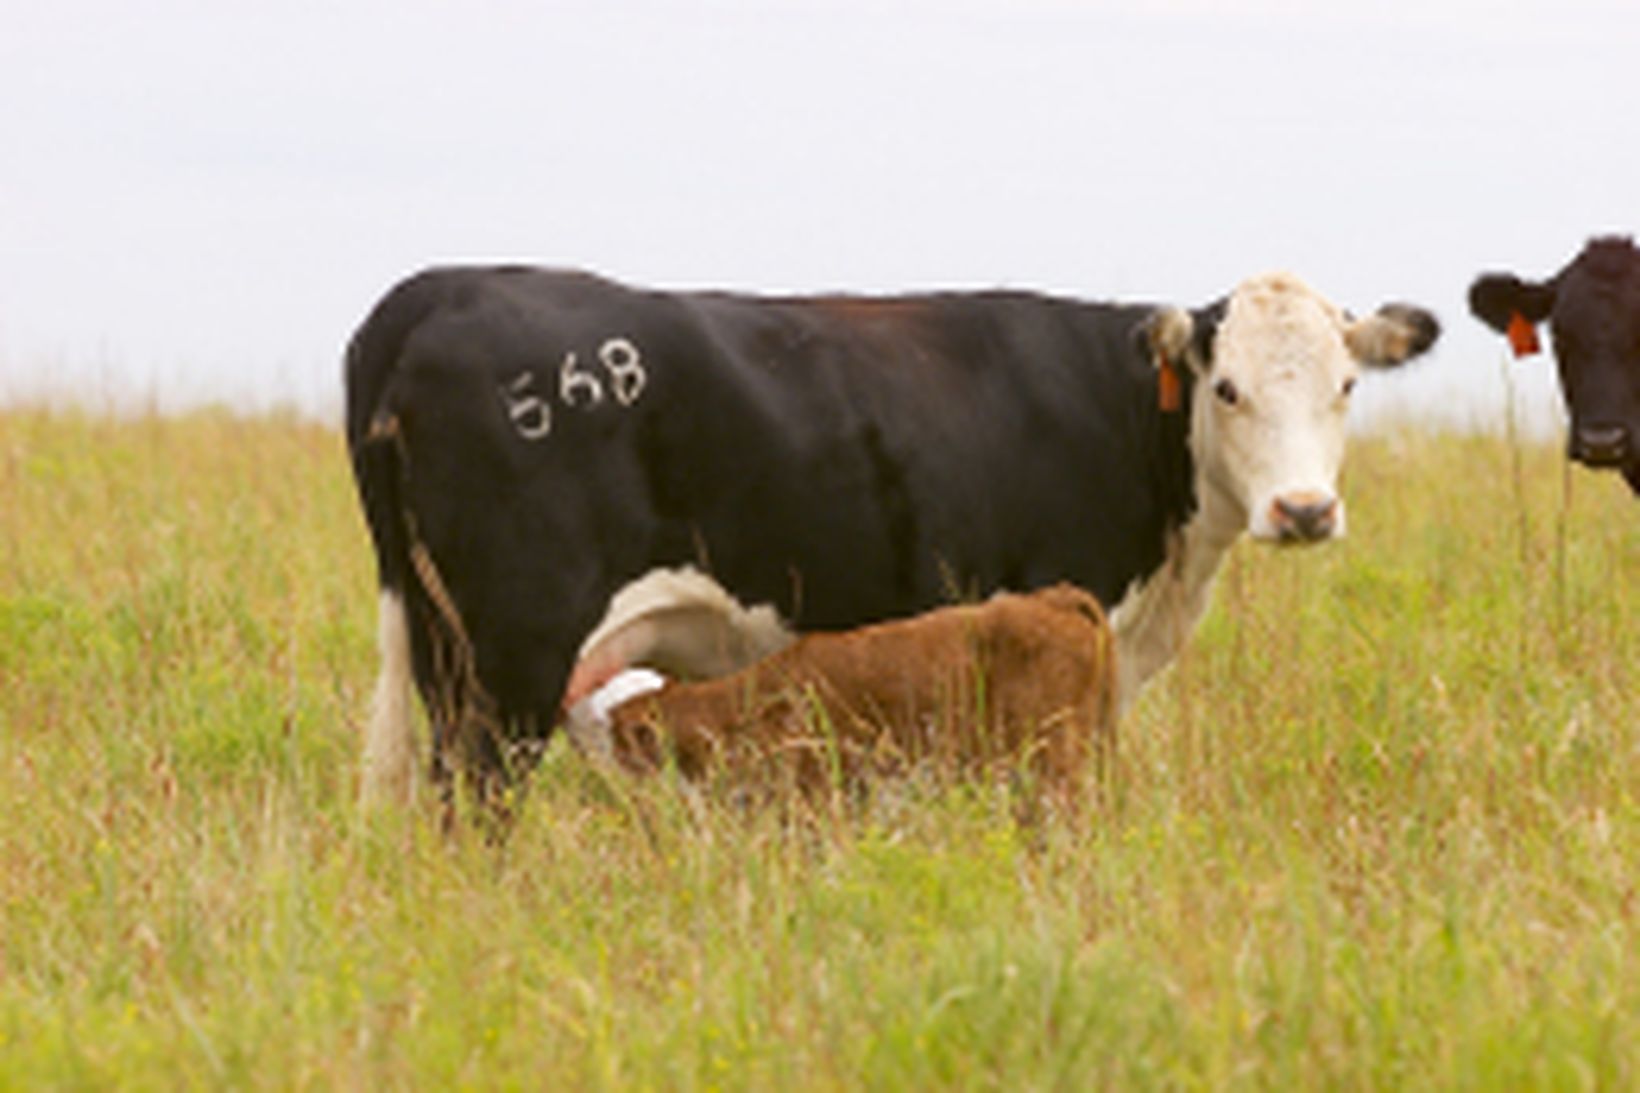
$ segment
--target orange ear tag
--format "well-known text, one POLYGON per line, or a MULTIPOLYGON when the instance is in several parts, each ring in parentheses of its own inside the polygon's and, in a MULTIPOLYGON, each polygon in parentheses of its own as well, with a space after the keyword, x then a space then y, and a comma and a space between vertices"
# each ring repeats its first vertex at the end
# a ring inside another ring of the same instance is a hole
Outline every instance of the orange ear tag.
POLYGON ((1539 353, 1541 346, 1535 325, 1526 319, 1520 312, 1516 311, 1511 314, 1506 333, 1514 354, 1517 358, 1539 353))
POLYGON ((1167 413, 1176 412, 1181 409, 1182 401, 1181 381, 1175 366, 1164 354, 1158 357, 1158 395, 1160 411, 1167 413))

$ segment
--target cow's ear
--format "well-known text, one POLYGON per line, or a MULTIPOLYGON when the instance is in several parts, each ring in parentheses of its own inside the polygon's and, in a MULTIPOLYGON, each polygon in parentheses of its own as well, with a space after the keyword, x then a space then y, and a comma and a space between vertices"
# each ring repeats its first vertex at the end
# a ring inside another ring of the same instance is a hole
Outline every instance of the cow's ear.
POLYGON ((1515 356, 1520 357, 1539 352, 1540 345, 1535 326, 1548 317, 1554 306, 1556 291, 1555 282, 1526 282, 1508 273, 1488 273, 1480 276, 1472 284, 1469 293, 1469 305, 1473 314, 1492 329, 1507 336, 1515 356))
POLYGON ((1388 303, 1371 316, 1346 321, 1344 327, 1344 341, 1352 356, 1361 364, 1377 367, 1394 367, 1429 350, 1438 339, 1441 325, 1433 313, 1417 306, 1403 303, 1388 303))
POLYGON ((1192 319, 1189 313, 1177 307, 1162 307, 1151 312, 1135 330, 1134 335, 1136 345, 1140 353, 1148 358, 1159 368, 1168 363, 1182 365, 1186 363, 1192 341, 1192 319))
POLYGON ((1190 312, 1176 307, 1157 307, 1135 330, 1135 342, 1139 352, 1160 367, 1164 360, 1176 365, 1187 366, 1196 373, 1204 373, 1211 364, 1213 340, 1226 309, 1226 301, 1219 302, 1190 312))
POLYGON ((1183 370, 1192 366, 1193 320, 1189 313, 1175 307, 1164 307, 1151 312, 1134 331, 1135 346, 1139 353, 1149 359, 1157 370, 1157 398, 1159 408, 1165 413, 1176 413, 1184 407, 1184 390, 1183 370))
POLYGON ((1469 306, 1474 316, 1499 333, 1507 333, 1516 316, 1534 324, 1542 322, 1549 316, 1555 301, 1555 286, 1553 282, 1527 282, 1509 273, 1487 273, 1478 277, 1471 285, 1468 296, 1469 306))

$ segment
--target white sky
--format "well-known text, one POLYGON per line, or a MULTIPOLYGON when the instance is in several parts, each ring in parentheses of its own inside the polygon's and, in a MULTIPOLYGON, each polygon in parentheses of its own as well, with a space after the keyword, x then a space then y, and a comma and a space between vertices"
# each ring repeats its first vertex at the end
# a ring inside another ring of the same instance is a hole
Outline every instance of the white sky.
POLYGON ((1249 273, 1287 267, 1357 311, 1400 297, 1435 308, 1448 330, 1440 349, 1413 370, 1362 385, 1367 419, 1397 408, 1468 421, 1495 420, 1508 373, 1531 420, 1556 419, 1551 367, 1545 359, 1505 367, 1501 344, 1466 314, 1464 290, 1483 267, 1551 274, 1594 232, 1635 229, 1640 193, 1640 11, 1633 3, 1362 0, 1352 3, 1016 0, 666 3, 660 0, 224 4, 175 0, 0 1, 0 395, 184 406, 217 399, 251 411, 282 401, 334 418, 340 407, 340 347, 371 304, 398 277, 430 262, 504 259, 581 266, 638 283, 768 290, 885 290, 1012 285, 1086 296, 1208 303, 1249 273))

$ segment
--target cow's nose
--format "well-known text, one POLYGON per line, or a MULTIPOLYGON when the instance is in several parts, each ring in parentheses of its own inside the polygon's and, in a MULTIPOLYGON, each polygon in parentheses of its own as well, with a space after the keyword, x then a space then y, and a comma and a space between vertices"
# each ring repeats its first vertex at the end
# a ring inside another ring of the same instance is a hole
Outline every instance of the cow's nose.
POLYGON ((1624 425, 1601 423, 1576 426, 1571 435, 1570 454, 1573 459, 1592 467, 1608 467, 1626 463, 1630 448, 1629 433, 1624 425))
POLYGON ((1339 506, 1336 498, 1309 492, 1277 496, 1273 504, 1272 521, 1283 541, 1312 542, 1330 538, 1336 529, 1339 506))

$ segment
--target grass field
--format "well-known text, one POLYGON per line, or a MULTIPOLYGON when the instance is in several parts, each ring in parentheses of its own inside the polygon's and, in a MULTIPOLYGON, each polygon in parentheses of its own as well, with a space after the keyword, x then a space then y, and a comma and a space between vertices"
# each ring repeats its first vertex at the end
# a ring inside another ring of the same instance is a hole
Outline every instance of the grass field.
POLYGON ((1123 724, 1120 760, 1099 808, 1020 831, 1002 801, 960 791, 798 829, 717 807, 691 810, 668 785, 611 783, 554 747, 503 850, 440 836, 430 815, 360 820, 354 807, 357 736, 373 679, 375 599, 368 550, 337 433, 292 419, 129 419, 0 410, 0 1087, 985 1088, 1637 1088, 1640 1072, 1640 507, 1615 478, 1564 469, 1558 450, 1486 437, 1401 435, 1358 441, 1347 472, 1351 537, 1305 553, 1238 547, 1199 636, 1123 724))

